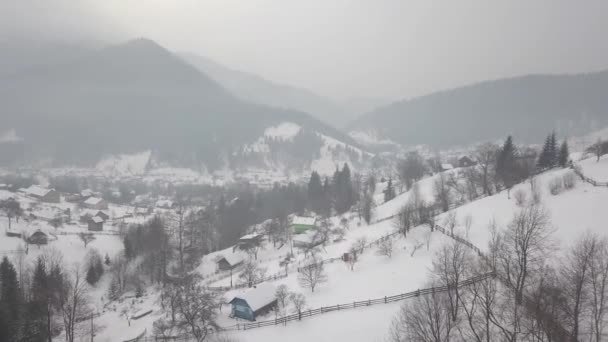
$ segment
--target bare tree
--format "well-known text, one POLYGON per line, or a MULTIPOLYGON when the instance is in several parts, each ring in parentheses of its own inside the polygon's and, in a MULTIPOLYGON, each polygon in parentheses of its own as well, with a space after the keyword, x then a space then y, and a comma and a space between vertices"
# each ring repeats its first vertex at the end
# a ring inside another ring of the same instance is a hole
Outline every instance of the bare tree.
POLYGON ((447 213, 443 221, 444 228, 449 230, 450 234, 454 235, 454 230, 455 228, 458 224, 457 216, 457 212, 454 210, 447 213))
POLYGON ((275 297, 276 297, 278 302, 281 306, 284 309, 287 303, 287 300, 291 294, 287 285, 283 284, 279 286, 278 286, 275 293, 275 297))
POLYGON ((471 227, 472 227, 473 221, 473 217, 471 213, 468 213, 464 218, 465 233, 465 237, 468 239, 471 227))
POLYGON ((447 298, 444 293, 435 292, 430 294, 413 298, 402 306, 397 316, 393 319, 390 330, 389 335, 390 342, 408 342, 412 341, 429 342, 447 342, 451 339, 454 326, 447 304, 447 298))
POLYGON ((256 262, 250 260, 246 262, 241 273, 240 272, 239 278, 249 285, 247 287, 252 287, 265 277, 266 273, 266 269, 259 266, 256 262))
POLYGON ((204 341, 212 332, 218 328, 216 321, 218 304, 215 294, 207 291, 200 287, 193 284, 185 284, 182 288, 181 292, 182 296, 179 307, 179 313, 177 317, 177 327, 181 332, 193 337, 198 342, 204 341))
POLYGON ((349 249, 349 253, 350 257, 349 256, 348 262, 350 266, 351 271, 354 270, 354 267, 356 263, 360 260, 360 255, 362 254, 365 247, 367 243, 367 241, 365 237, 361 237, 363 238, 359 238, 354 242, 353 243, 349 249))
POLYGON ((394 219, 394 225, 397 230, 405 237, 407 237, 407 234, 411 228, 413 224, 414 220, 415 210, 413 206, 408 203, 401 208, 397 214, 394 219))
POLYGON ((89 243, 95 240, 95 236, 91 233, 82 232, 77 235, 84 244, 85 249, 89 243))
POLYGON ((494 144, 490 143, 484 143, 478 147, 475 154, 475 158, 478 164, 478 166, 481 172, 481 186, 485 195, 489 195, 492 193, 491 180, 496 177, 493 173, 495 173, 494 167, 496 163, 496 159, 499 151, 499 147, 494 144))
POLYGON ((327 282, 328 278, 324 268, 324 264, 322 260, 318 260, 316 256, 313 256, 312 261, 307 265, 299 269, 298 280, 301 286, 304 287, 310 288, 313 293, 318 285, 322 283, 327 282))
POLYGON ((575 243, 561 263, 560 272, 562 282, 561 287, 564 292, 564 310, 568 320, 568 324, 571 328, 571 337, 573 341, 578 341, 582 316, 587 304, 588 291, 587 286, 590 271, 599 242, 596 236, 587 234, 575 243))
POLYGON ((440 207, 443 212, 447 212, 451 203, 451 189, 448 185, 447 179, 444 173, 440 173, 435 180, 433 189, 435 201, 440 207))
POLYGON ((432 232, 431 230, 427 230, 424 234, 424 238, 427 250, 428 252, 430 248, 430 245, 432 237, 432 232))
POLYGON ((389 237, 385 237, 384 239, 379 242, 378 247, 377 254, 380 255, 386 256, 389 258, 393 257, 392 256, 393 251, 394 247, 393 240, 389 237))
POLYGON ((608 240, 605 238, 598 239, 593 257, 590 264, 589 272, 588 272, 590 292, 589 297, 591 309, 592 332, 594 337, 594 342, 600 342, 603 336, 606 312, 608 301, 606 297, 608 289, 608 240))
MULTIPOLYGON (((460 297, 461 306, 465 316, 468 329, 458 329, 464 341, 491 342, 493 336, 490 318, 494 313, 497 289, 496 279, 493 277, 488 277, 472 284, 464 288, 460 297)), ((479 274, 488 272, 488 266, 483 260, 479 260, 475 265, 475 273, 479 274)))
POLYGON ((292 303, 299 316, 299 321, 301 318, 301 313, 304 309, 306 306, 306 298, 303 294, 299 293, 291 293, 289 297, 289 299, 292 303))
POLYGON ((469 251, 466 246, 457 241, 453 241, 443 246, 437 253, 433 262, 433 273, 437 279, 438 283, 449 288, 446 292, 448 299, 448 303, 450 310, 451 319, 455 322, 457 321, 459 312, 461 291, 457 284, 462 281, 469 270, 470 256, 469 251))
POLYGON ((517 303, 521 304, 523 300, 523 295, 529 276, 539 267, 543 264, 552 244, 551 236, 552 232, 548 213, 544 208, 538 205, 532 205, 522 209, 515 214, 506 231, 502 240, 502 247, 499 253, 501 269, 508 282, 515 290, 515 298, 517 303))
POLYGON ((89 288, 78 265, 75 265, 71 273, 64 275, 63 285, 64 289, 60 292, 60 304, 59 309, 63 322, 65 334, 66 342, 74 342, 77 323, 84 317, 91 314, 89 308, 89 288))

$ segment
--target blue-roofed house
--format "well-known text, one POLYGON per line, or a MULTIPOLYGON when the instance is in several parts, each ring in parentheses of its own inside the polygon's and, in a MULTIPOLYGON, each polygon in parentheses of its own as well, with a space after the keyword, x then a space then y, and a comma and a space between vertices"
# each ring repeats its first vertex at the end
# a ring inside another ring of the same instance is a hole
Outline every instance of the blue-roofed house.
POLYGON ((237 295, 229 302, 232 306, 231 317, 236 317, 251 321, 255 321, 258 315, 262 315, 272 310, 277 304, 276 289, 272 284, 264 283, 253 288, 242 294, 237 295))

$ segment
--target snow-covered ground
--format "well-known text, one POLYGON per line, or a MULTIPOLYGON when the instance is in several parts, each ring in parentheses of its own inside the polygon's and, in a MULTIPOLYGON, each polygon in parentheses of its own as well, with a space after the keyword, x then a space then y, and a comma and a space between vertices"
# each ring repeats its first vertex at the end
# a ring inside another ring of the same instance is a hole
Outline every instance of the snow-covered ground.
POLYGON ((576 165, 580 166, 584 175, 598 182, 608 182, 608 155, 603 155, 605 156, 600 157, 599 162, 595 156, 588 156, 588 158, 579 161, 576 165))

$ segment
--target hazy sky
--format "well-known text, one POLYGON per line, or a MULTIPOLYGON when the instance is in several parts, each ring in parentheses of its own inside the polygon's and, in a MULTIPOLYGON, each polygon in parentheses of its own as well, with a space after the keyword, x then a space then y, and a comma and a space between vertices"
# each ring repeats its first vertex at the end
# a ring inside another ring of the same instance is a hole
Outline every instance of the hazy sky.
POLYGON ((589 71, 608 68, 608 1, 534 0, 462 0, 456 1, 402 0, 93 0, 2 0, 0 6, 0 32, 69 37, 84 37, 96 33, 113 42, 141 36, 153 39, 172 50, 194 52, 205 55, 231 67, 256 73, 272 80, 305 87, 322 94, 334 97, 367 96, 395 99, 415 96, 476 81, 532 73, 589 71))

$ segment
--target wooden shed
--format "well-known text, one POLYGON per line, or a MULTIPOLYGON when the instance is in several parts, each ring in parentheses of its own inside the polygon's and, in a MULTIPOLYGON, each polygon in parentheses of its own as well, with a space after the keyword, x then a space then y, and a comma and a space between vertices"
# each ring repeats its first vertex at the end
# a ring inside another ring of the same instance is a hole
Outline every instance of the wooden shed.
POLYGON ((237 317, 251 321, 255 321, 257 316, 270 312, 277 304, 276 289, 272 284, 266 283, 257 286, 242 294, 237 295, 228 303, 232 304, 231 317, 237 317))
POLYGON ((45 233, 39 230, 38 230, 33 233, 26 239, 29 244, 44 245, 48 244, 48 235, 45 233))
POLYGON ((102 231, 103 229, 103 225, 104 221, 101 217, 97 216, 94 216, 90 218, 87 223, 89 232, 90 231, 102 231))

